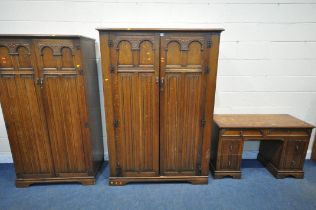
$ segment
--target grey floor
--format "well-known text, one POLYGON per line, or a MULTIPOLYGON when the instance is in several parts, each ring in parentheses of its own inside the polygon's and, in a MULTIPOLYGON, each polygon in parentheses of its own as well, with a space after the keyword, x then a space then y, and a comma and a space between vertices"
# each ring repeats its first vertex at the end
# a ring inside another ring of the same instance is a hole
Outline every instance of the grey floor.
POLYGON ((83 186, 79 184, 61 184, 35 185, 28 188, 15 188, 14 183, 15 177, 14 172, 14 168, 12 164, 0 164, 0 210, 19 209, 35 210, 40 209, 63 209, 67 210, 74 209, 82 209, 86 210, 101 209, 121 210, 126 209, 149 209, 176 210, 195 209, 199 210, 206 209, 228 209, 232 210, 239 209, 284 209, 288 210, 293 209, 303 210, 305 209, 316 210, 316 163, 309 161, 305 161, 305 179, 300 179, 288 178, 279 180, 274 178, 260 163, 255 160, 243 160, 242 169, 242 180, 236 180, 228 178, 215 180, 210 176, 208 185, 193 185, 185 183, 144 183, 131 184, 121 187, 111 187, 107 185, 108 169, 107 165, 103 168, 102 172, 99 176, 96 185, 90 186, 83 186))

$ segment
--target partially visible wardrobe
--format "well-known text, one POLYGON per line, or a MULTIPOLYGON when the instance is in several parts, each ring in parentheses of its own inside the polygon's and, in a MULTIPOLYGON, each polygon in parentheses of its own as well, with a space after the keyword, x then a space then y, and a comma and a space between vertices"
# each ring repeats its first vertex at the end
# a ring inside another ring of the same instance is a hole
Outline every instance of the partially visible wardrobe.
POLYGON ((103 148, 100 106, 97 71, 95 56, 95 40, 79 36, 59 36, 1 35, 0 40, 0 99, 16 171, 16 187, 24 187, 34 183, 49 182, 80 182, 84 184, 94 184, 96 174, 103 161, 103 148))
POLYGON ((311 159, 316 162, 316 134, 315 136, 312 149, 311 159))

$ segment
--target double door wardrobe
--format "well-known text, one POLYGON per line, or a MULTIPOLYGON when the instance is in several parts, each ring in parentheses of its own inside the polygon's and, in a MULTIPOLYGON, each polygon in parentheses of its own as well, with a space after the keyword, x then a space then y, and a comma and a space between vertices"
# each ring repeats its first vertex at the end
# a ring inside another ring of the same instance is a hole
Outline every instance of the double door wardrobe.
POLYGON ((25 187, 35 183, 60 182, 80 182, 84 184, 94 184, 97 171, 103 161, 103 141, 97 71, 95 56, 95 40, 79 36, 57 36, 3 35, 0 38, 0 100, 16 172, 16 187, 25 187))
POLYGON ((109 153, 110 174, 109 185, 124 185, 130 182, 180 181, 186 181, 196 184, 204 184, 208 183, 211 131, 213 115, 219 45, 221 29, 182 29, 119 29, 99 29, 104 91, 107 137, 109 153))

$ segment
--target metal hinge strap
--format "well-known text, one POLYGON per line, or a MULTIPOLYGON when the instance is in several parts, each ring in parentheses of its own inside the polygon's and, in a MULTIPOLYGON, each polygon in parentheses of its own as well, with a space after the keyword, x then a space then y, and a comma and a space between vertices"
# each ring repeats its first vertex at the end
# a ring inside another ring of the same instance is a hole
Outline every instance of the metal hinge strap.
POLYGON ((116 170, 116 175, 117 177, 121 177, 122 175, 122 169, 119 164, 120 163, 117 163, 116 170))
POLYGON ((84 125, 85 128, 89 128, 89 123, 87 122, 85 122, 84 125))
POLYGON ((206 66, 204 71, 205 73, 209 73, 209 68, 210 67, 206 66))
POLYGON ((110 72, 113 73, 115 72, 115 68, 114 65, 111 64, 109 68, 110 68, 110 72))
POLYGON ((201 121, 201 126, 204 127, 206 123, 206 121, 207 120, 203 119, 201 121))
POLYGON ((116 118, 113 123, 114 127, 114 128, 118 128, 119 126, 119 122, 116 118))
POLYGON ((109 39, 108 42, 108 47, 111 47, 109 48, 113 47, 113 41, 109 39))
POLYGON ((201 175, 201 164, 197 164, 197 175, 201 175))
POLYGON ((207 43, 207 48, 211 48, 212 43, 211 40, 208 40, 207 43))

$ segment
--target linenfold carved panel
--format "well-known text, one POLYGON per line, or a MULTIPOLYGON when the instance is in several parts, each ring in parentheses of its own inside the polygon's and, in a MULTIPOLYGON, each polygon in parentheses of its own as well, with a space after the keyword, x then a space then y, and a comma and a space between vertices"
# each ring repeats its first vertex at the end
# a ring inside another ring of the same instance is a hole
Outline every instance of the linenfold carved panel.
POLYGON ((8 133, 16 174, 16 187, 25 187, 37 183, 68 182, 79 182, 85 185, 95 184, 95 176, 103 161, 102 127, 101 122, 98 80, 95 58, 95 40, 86 37, 69 35, 56 36, 46 35, 20 35, 0 35, 0 98, 2 110, 8 133), (88 70, 82 72, 82 66, 88 70))
POLYGON ((100 29, 100 45, 102 57, 103 80, 104 90, 107 129, 110 158, 110 174, 109 181, 110 185, 124 185, 129 182, 170 181, 187 181, 197 184, 203 184, 208 182, 211 132, 212 122, 209 118, 213 113, 218 53, 220 30, 216 29, 157 29, 153 28, 147 29, 129 29, 115 28, 113 29, 100 29))

